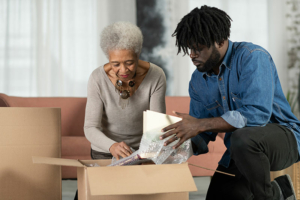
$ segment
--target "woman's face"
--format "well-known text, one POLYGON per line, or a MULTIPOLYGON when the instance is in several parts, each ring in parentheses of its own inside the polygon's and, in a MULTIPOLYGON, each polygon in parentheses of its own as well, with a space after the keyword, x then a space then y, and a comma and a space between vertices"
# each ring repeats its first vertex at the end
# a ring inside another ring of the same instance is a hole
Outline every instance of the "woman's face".
POLYGON ((113 51, 109 51, 109 62, 112 68, 112 69, 116 75, 120 80, 125 81, 132 79, 135 74, 138 64, 138 57, 136 53, 135 53, 131 50, 111 50, 113 51))

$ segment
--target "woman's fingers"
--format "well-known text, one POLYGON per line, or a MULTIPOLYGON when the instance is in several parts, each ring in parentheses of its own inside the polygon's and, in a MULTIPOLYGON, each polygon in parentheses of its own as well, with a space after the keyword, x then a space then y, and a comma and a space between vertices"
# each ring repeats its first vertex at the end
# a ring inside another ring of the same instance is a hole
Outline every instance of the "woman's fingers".
POLYGON ((123 147, 129 154, 130 155, 133 153, 130 147, 129 147, 125 142, 123 147))
MULTIPOLYGON (((117 154, 122 157, 124 158, 129 156, 127 155, 128 153, 127 154, 125 153, 126 151, 122 149, 118 149, 118 150, 117 154)), ((129 155, 130 155, 130 154, 129 153, 129 155)))
POLYGON ((120 143, 119 143, 117 152, 118 154, 119 155, 123 157, 127 157, 131 155, 132 153, 131 149, 130 148, 126 143, 122 142, 120 143))
MULTIPOLYGON (((125 157, 127 157, 131 155, 131 153, 127 150, 125 148, 121 148, 120 151, 121 152, 125 155, 127 155, 125 157)), ((123 157, 125 156, 121 156, 123 157)))

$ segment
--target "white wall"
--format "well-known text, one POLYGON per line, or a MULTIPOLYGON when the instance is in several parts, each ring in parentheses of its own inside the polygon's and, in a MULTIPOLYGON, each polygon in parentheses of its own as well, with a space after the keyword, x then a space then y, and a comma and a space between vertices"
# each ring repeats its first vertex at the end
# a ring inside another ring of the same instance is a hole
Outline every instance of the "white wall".
MULTIPOLYGON (((105 27, 110 24, 119 21, 128 21, 134 24, 136 24, 136 1, 134 0, 99 0, 97 1, 98 5, 98 31, 99 39, 100 39, 100 34, 104 28, 105 27)), ((102 51, 100 47, 100 40, 99 40, 98 47, 98 61, 99 65, 102 65, 108 62, 108 60, 102 51)))
POLYGON ((287 94, 288 88, 288 70, 287 65, 288 67, 287 40, 287 32, 286 25, 287 27, 286 12, 286 0, 268 0, 268 50, 272 56, 273 59, 276 65, 280 81, 285 95, 287 94))

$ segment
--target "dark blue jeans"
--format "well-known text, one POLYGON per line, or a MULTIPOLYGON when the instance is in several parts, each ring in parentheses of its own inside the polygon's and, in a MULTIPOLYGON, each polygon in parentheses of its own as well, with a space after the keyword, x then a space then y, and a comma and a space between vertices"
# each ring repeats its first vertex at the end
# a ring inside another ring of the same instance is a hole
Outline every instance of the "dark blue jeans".
POLYGON ((237 176, 233 177, 218 173, 215 173, 212 178, 208 191, 206 199, 209 200, 221 199, 240 200, 279 200, 279 196, 280 194, 278 188, 271 183, 270 178, 270 171, 278 171, 286 168, 298 161, 299 157, 296 139, 293 133, 289 129, 277 124, 269 124, 264 127, 246 127, 241 129, 237 129, 231 136, 231 160, 229 168, 219 165, 217 169, 218 170, 234 174, 237 176))

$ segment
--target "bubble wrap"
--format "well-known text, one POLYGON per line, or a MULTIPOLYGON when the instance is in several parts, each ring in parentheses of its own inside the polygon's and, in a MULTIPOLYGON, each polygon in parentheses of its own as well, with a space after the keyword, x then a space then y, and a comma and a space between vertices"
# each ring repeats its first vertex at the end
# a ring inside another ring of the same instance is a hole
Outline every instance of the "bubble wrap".
POLYGON ((177 144, 179 140, 177 140, 171 143, 167 146, 164 146, 164 143, 169 139, 175 135, 172 135, 162 140, 158 139, 162 134, 160 127, 159 129, 155 129, 144 133, 141 141, 139 150, 139 154, 141 157, 151 159, 156 164, 177 164, 188 161, 188 158, 192 156, 192 153, 191 140, 189 139, 186 141, 176 149, 171 148, 176 144, 177 144))
POLYGON ((176 149, 171 148, 176 144, 177 144, 179 140, 174 141, 167 146, 164 146, 164 143, 169 139, 175 135, 172 135, 162 140, 158 138, 163 134, 160 128, 149 131, 145 132, 142 137, 139 149, 130 156, 125 158, 121 158, 118 162, 114 157, 112 160, 112 164, 108 166, 130 165, 135 164, 140 164, 145 161, 145 162, 151 160, 156 164, 179 164, 185 162, 193 155, 191 143, 191 140, 189 139, 186 141, 176 149))

